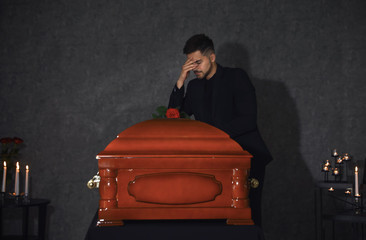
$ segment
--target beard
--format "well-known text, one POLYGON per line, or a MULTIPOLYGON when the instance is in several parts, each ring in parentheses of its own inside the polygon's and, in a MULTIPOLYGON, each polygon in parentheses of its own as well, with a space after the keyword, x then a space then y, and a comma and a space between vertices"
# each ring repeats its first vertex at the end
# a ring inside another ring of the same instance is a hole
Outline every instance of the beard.
POLYGON ((208 70, 206 72, 200 71, 193 71, 197 78, 200 79, 204 79, 211 73, 213 65, 212 67, 212 65, 210 61, 210 66, 208 70), (200 74, 198 77, 197 73, 200 74))

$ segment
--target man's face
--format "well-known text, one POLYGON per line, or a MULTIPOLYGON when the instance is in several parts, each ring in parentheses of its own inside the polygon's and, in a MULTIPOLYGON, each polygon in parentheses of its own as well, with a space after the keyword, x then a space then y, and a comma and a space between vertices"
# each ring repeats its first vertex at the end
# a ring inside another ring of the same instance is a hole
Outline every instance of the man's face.
POLYGON ((202 79, 207 77, 207 76, 211 77, 213 74, 212 75, 213 67, 212 67, 214 60, 215 62, 215 54, 213 53, 210 54, 210 56, 202 55, 201 51, 198 50, 192 53, 188 54, 187 53, 187 58, 192 58, 193 62, 197 65, 196 66, 193 70, 193 71, 197 78, 202 79))

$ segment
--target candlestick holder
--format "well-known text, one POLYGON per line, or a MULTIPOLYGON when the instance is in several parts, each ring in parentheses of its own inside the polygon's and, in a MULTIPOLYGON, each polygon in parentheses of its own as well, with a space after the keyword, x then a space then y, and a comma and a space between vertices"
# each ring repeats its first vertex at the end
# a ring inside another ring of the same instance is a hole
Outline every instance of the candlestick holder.
POLYGON ((343 174, 344 176, 343 171, 344 173, 343 165, 343 161, 342 161, 340 156, 339 156, 334 159, 334 166, 335 166, 333 170, 333 174, 335 178, 335 182, 343 182, 343 174))
POLYGON ((345 192, 345 196, 348 197, 350 197, 352 194, 352 190, 354 189, 350 188, 346 188, 345 192))
POLYGON ((332 149, 331 152, 331 158, 330 160, 326 160, 322 163, 321 168, 321 172, 323 172, 324 180, 324 182, 328 182, 347 183, 352 180, 352 174, 350 174, 350 169, 352 157, 348 153, 340 154, 337 149, 332 149))
POLYGON ((321 171, 324 172, 324 182, 328 182, 329 180, 329 172, 331 168, 331 166, 329 160, 326 160, 324 164, 321 165, 321 171))
POLYGON ((328 196, 335 199, 340 202, 342 202, 346 204, 345 206, 347 209, 347 206, 352 207, 348 210, 352 210, 355 214, 359 214, 363 213, 363 208, 364 210, 362 195, 352 195, 352 188, 347 188, 345 192, 344 193, 345 198, 341 197, 339 194, 333 194, 335 193, 335 189, 332 187, 331 186, 328 190, 329 195, 328 196))
POLYGON ((7 197, 12 199, 23 198, 24 194, 23 192, 18 195, 17 195, 13 192, 6 194, 7 197))
POLYGON ((328 171, 323 172, 325 173, 324 176, 324 182, 328 182, 329 180, 328 173, 330 172, 328 171))
POLYGON ((340 168, 336 167, 333 169, 332 170, 332 175, 334 176, 335 180, 335 182, 341 182, 341 173, 340 168))
POLYGON ((337 151, 337 149, 333 149, 331 152, 331 156, 334 157, 338 157, 339 155, 337 151))
POLYGON ((346 181, 352 180, 350 179, 349 178, 349 165, 348 167, 350 160, 351 162, 352 157, 347 153, 346 152, 343 156, 343 161, 345 164, 344 169, 345 167, 345 171, 346 181))
POLYGON ((16 197, 14 198, 19 197, 25 193, 19 193, 18 195, 14 192, 10 193, 9 194, 9 195, 14 197, 16 197))
POLYGON ((336 157, 336 162, 338 165, 343 164, 343 158, 341 156, 337 156, 339 157, 336 157))
POLYGON ((13 200, 15 203, 17 205, 21 204, 24 193, 19 193, 21 194, 17 195, 14 193, 9 193, 5 196, 7 196, 7 198, 13 200))
POLYGON ((24 193, 23 198, 23 203, 30 203, 30 199, 28 193, 26 196, 24 193))
POLYGON ((362 195, 355 195, 354 198, 354 210, 355 214, 361 214, 363 211, 363 204, 362 195))
POLYGON ((0 205, 3 205, 5 201, 6 193, 5 192, 1 192, 0 195, 0 205))

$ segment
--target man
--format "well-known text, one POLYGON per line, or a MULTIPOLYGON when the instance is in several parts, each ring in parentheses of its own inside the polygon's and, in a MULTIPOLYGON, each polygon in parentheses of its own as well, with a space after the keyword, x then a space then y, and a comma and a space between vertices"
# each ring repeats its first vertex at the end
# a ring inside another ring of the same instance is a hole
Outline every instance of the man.
POLYGON ((194 115, 195 119, 207 123, 224 131, 244 149, 251 153, 253 157, 251 161, 251 171, 250 176, 259 180, 259 187, 250 189, 249 197, 252 211, 252 218, 256 225, 261 225, 261 192, 262 194, 265 166, 273 159, 260 135, 257 125, 257 111, 255 90, 245 71, 238 68, 225 68, 216 63, 216 57, 214 47, 212 40, 203 34, 197 34, 188 39, 184 47, 183 52, 188 57, 183 66, 178 80, 170 97, 169 108, 178 108, 189 115, 194 115), (191 70, 197 77, 188 83, 186 94, 184 94, 184 84, 191 70))

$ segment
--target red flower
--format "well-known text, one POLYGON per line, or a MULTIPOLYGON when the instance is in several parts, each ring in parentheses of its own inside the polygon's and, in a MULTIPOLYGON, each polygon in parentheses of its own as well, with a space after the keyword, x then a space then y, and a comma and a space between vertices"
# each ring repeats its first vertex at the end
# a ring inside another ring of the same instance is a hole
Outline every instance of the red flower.
POLYGON ((179 111, 177 109, 173 108, 169 108, 166 113, 166 117, 169 118, 179 118, 180 116, 179 111))
POLYGON ((0 142, 3 144, 5 144, 13 142, 13 139, 8 137, 0 139, 0 142))
POLYGON ((15 137, 13 139, 16 144, 20 144, 24 142, 22 139, 15 137))

